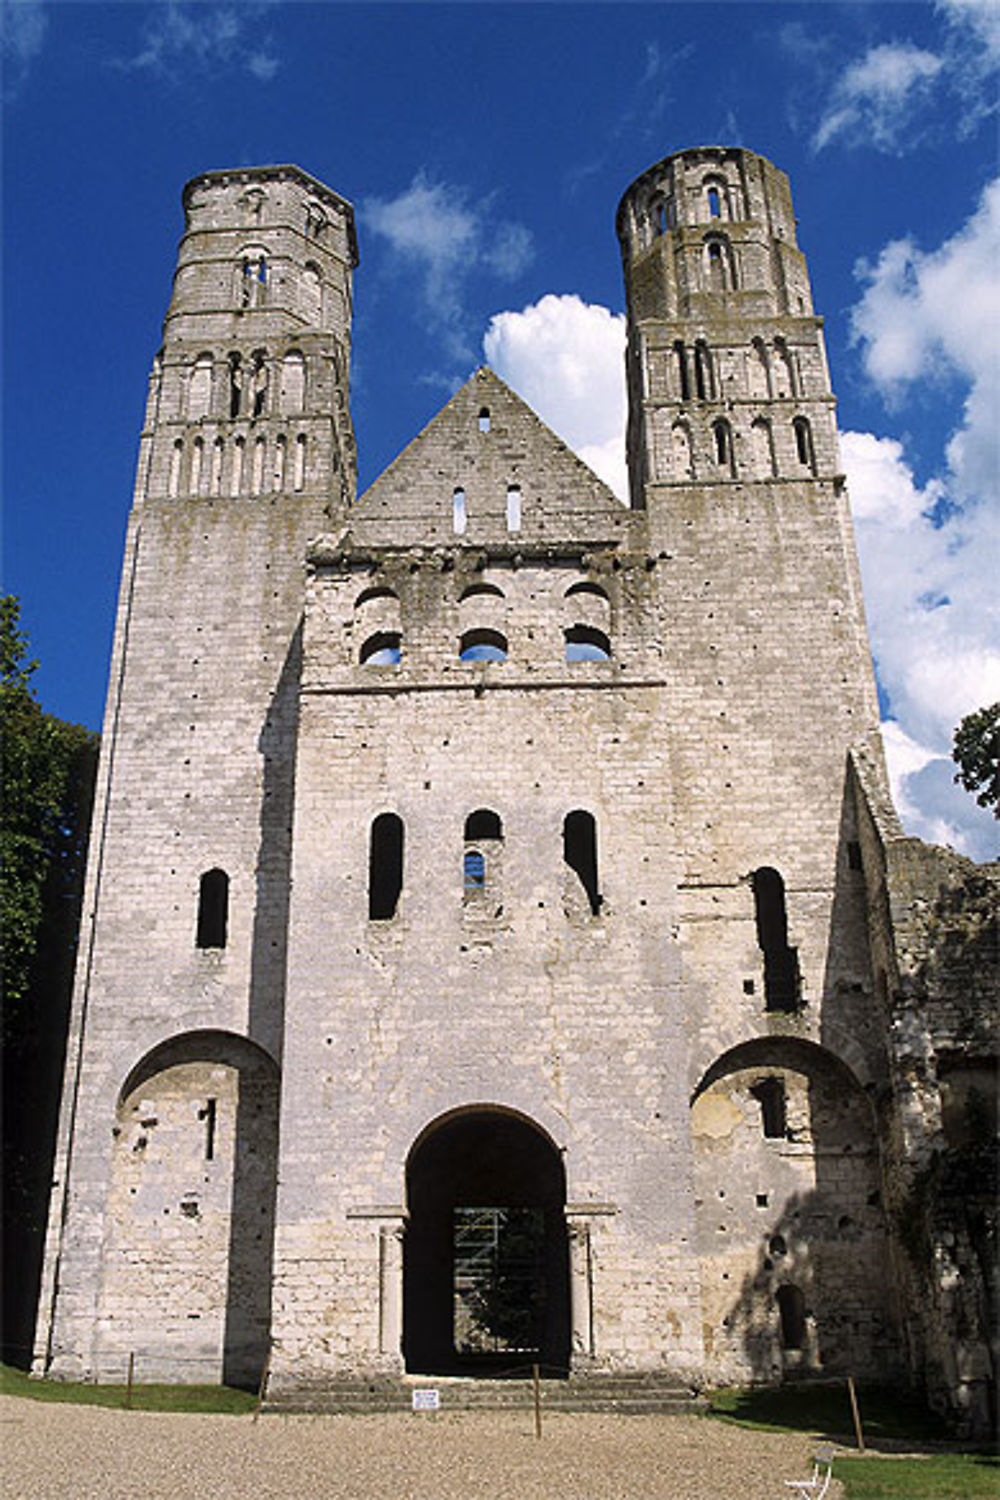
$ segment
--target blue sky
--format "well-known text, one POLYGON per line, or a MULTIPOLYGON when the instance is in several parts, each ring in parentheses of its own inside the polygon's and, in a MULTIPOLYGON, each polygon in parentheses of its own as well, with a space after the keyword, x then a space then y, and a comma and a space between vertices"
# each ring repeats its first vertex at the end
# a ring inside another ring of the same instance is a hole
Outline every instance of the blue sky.
POLYGON ((148 368, 158 343, 182 221, 179 197, 184 180, 206 169, 294 160, 356 204, 360 245, 352 373, 361 485, 369 484, 479 362, 487 360, 605 477, 620 484, 622 288, 613 214, 622 191, 647 165, 684 146, 719 142, 757 149, 789 173, 818 307, 825 319, 896 791, 906 829, 984 857, 997 853, 997 825, 951 782, 950 731, 961 714, 1000 697, 1000 632, 993 576, 1000 553, 997 456, 1000 208, 996 109, 1000 8, 993 0, 946 0, 923 4, 345 4, 4 0, 4 587, 21 594, 44 706, 65 717, 100 726, 121 549, 148 368))

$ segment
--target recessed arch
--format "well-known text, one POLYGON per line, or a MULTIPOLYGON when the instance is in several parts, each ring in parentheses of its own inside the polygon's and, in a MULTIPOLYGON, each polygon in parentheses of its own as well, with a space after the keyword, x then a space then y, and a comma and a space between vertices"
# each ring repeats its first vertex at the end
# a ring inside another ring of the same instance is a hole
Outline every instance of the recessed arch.
POLYGON ((404 1243, 403 1353, 408 1373, 485 1375, 537 1360, 547 1374, 567 1371, 569 1359, 569 1274, 565 1211, 565 1173, 561 1153, 548 1134, 529 1117, 501 1105, 479 1104, 457 1108, 429 1123, 414 1141, 406 1161, 406 1200, 410 1215, 404 1243))
POLYGON ((587 624, 577 623, 564 629, 564 644, 565 660, 569 663, 592 662, 606 662, 611 660, 611 642, 607 633, 599 628, 587 624))
POLYGON ((459 659, 466 662, 492 662, 499 663, 507 660, 508 644, 506 636, 499 631, 479 628, 466 631, 461 635, 459 642, 459 659))
POLYGON ((390 587, 378 585, 364 588, 354 601, 354 607, 356 611, 377 600, 392 600, 398 602, 398 595, 390 587))
POLYGON ((502 589, 494 584, 484 582, 470 585, 463 590, 459 597, 460 605, 470 599, 488 596, 502 599, 506 597, 502 589))
POLYGON ((604 588, 590 580, 582 580, 569 586, 565 591, 564 597, 568 598, 580 595, 591 595, 608 602, 608 595, 604 588))

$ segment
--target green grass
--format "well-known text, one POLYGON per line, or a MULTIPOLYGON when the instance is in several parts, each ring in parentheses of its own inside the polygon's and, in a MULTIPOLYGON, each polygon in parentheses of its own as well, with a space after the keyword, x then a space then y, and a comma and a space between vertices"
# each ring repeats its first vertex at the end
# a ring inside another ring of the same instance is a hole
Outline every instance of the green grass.
MULTIPOLYGON (((132 1409, 148 1411, 231 1414, 246 1414, 254 1409, 257 1399, 253 1394, 225 1386, 146 1384, 135 1383, 132 1393, 132 1409)), ((24 1397, 35 1400, 93 1405, 122 1409, 126 1406, 127 1387, 122 1384, 94 1384, 73 1382, 32 1380, 22 1371, 6 1365, 0 1365, 0 1394, 24 1397)))
MULTIPOLYGON (((812 1432, 854 1444, 854 1430, 846 1382, 838 1381, 767 1388, 730 1388, 706 1392, 712 1414, 743 1425, 768 1430, 796 1430, 812 1432)), ((885 1387, 860 1387, 857 1393, 865 1441, 886 1438, 906 1440, 915 1443, 945 1440, 950 1434, 942 1419, 926 1409, 916 1396, 885 1387)))
POLYGON ((903 1500, 992 1500, 1000 1494, 1000 1460, 994 1457, 959 1454, 950 1454, 919 1458, 880 1458, 856 1457, 838 1458, 834 1464, 834 1476, 843 1482, 846 1500, 903 1500))

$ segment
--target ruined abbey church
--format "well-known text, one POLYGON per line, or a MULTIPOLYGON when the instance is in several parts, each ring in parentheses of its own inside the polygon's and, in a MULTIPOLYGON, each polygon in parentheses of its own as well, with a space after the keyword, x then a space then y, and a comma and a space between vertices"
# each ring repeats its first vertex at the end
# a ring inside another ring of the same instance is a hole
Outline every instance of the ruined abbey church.
POLYGON ((827 364, 785 175, 751 151, 708 147, 668 156, 628 187, 616 215, 627 294, 630 504, 624 506, 491 370, 480 368, 363 495, 357 496, 348 382, 356 237, 350 203, 295 166, 205 173, 184 189, 185 226, 160 350, 152 366, 121 585, 36 1344, 36 1374, 120 1381, 130 1356, 139 1378, 256 1383, 267 1363, 273 1397, 357 1383, 541 1369, 582 1388, 610 1377, 700 1385, 838 1375, 913 1381, 972 1428, 986 1423, 995 1373, 996 1215, 988 1163, 996 1058, 996 870, 902 835, 885 788, 875 689, 827 364))

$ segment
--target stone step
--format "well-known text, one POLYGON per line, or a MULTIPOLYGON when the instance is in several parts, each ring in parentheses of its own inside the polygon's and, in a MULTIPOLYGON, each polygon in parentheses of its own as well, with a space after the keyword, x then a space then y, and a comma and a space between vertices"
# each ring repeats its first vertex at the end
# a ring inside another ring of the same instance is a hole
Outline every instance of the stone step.
MULTIPOLYGON (((531 1379, 467 1379, 429 1376, 384 1380, 336 1379, 268 1393, 264 1410, 279 1413, 368 1413, 411 1410, 414 1389, 438 1391, 440 1410, 530 1410, 534 1405, 534 1389, 531 1379)), ((564 1380, 542 1379, 539 1384, 541 1404, 544 1410, 630 1413, 679 1412, 700 1409, 704 1403, 690 1388, 671 1376, 643 1375, 632 1376, 598 1373, 564 1380)))

